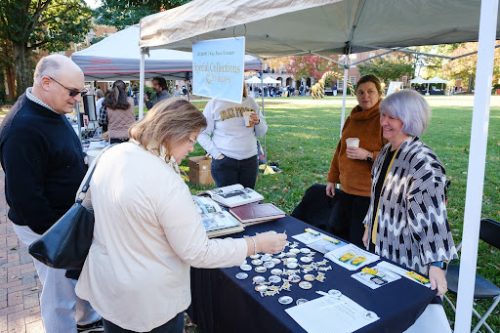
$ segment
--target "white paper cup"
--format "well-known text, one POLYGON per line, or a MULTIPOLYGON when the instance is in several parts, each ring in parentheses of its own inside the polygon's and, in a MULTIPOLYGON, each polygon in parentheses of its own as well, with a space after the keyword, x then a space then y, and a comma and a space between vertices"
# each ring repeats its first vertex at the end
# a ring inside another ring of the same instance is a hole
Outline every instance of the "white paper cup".
POLYGON ((245 111, 244 113, 243 111, 243 115, 245 126, 247 127, 251 127, 250 122, 250 117, 252 113, 253 115, 253 112, 249 111, 245 111))
POLYGON ((360 147, 359 146, 359 142, 360 142, 359 138, 348 138, 347 137, 346 142, 347 147, 354 148, 360 147))

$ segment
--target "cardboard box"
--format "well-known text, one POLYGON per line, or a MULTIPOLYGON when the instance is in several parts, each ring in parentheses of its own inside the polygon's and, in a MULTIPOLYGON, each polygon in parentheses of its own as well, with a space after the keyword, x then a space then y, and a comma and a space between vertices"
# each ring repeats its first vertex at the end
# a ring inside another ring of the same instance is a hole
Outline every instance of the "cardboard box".
POLYGON ((205 185, 213 185, 214 181, 211 174, 211 158, 204 156, 197 156, 193 157, 190 157, 188 161, 189 171, 188 176, 189 174, 189 181, 194 184, 205 185))

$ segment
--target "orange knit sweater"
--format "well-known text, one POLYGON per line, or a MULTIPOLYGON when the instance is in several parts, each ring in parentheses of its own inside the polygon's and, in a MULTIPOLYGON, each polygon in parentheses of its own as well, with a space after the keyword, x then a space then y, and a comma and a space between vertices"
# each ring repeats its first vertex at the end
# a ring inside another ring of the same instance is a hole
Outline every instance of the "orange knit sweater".
POLYGON ((346 154, 346 138, 356 137, 360 139, 359 147, 363 148, 373 153, 373 159, 375 159, 381 149, 386 142, 382 136, 382 131, 380 125, 380 119, 379 102, 371 109, 363 111, 358 105, 352 110, 343 127, 341 139, 338 144, 332 160, 327 180, 333 183, 340 183, 343 191, 350 194, 355 195, 369 197, 371 190, 371 171, 372 163, 365 160, 349 159, 346 154))

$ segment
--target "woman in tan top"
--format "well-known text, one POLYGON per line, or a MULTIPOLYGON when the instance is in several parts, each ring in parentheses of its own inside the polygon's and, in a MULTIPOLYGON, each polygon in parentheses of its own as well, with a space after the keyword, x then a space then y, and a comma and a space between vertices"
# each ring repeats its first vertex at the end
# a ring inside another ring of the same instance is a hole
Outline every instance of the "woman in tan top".
POLYGON ((121 80, 118 80, 113 83, 112 89, 108 92, 102 106, 106 109, 107 117, 109 140, 111 144, 125 142, 129 140, 128 130, 136 121, 134 110, 134 102, 132 98, 127 96, 125 83, 121 80))
POLYGON ((326 196, 335 197, 335 184, 340 184, 341 188, 339 200, 340 200, 339 210, 334 222, 337 227, 333 231, 343 238, 363 248, 362 238, 364 231, 363 220, 366 214, 370 202, 371 178, 371 170, 373 161, 383 146, 384 142, 380 125, 380 116, 379 105, 383 94, 380 80, 375 75, 364 75, 357 83, 355 92, 357 97, 358 105, 354 107, 346 121, 342 130, 342 135, 333 157, 327 179, 326 196), (355 138, 359 139, 358 147, 347 147, 346 139, 355 138))
POLYGON ((205 268, 227 267, 241 264, 246 257, 257 252, 276 253, 284 248, 287 235, 268 232, 245 238, 208 239, 198 211, 192 199, 189 189, 180 176, 177 164, 192 150, 199 133, 207 125, 204 116, 195 106, 183 99, 173 98, 157 103, 144 118, 130 129, 131 141, 110 148, 100 159, 91 181, 92 200, 95 216, 94 239, 75 291, 79 297, 89 301, 95 310, 103 316, 105 332, 166 332, 181 333, 183 329, 183 313, 191 303, 190 278, 190 266, 205 268))

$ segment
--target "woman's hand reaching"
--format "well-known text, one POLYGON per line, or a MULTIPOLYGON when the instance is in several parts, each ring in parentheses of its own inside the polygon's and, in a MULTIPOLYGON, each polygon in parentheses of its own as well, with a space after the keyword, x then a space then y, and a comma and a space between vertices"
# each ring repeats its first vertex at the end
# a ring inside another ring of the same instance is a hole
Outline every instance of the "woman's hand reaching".
POLYGON ((277 233, 274 231, 269 231, 264 233, 258 234, 254 236, 246 238, 248 249, 248 256, 257 253, 270 253, 272 254, 281 252, 285 247, 287 240, 287 235, 283 233, 277 233))

